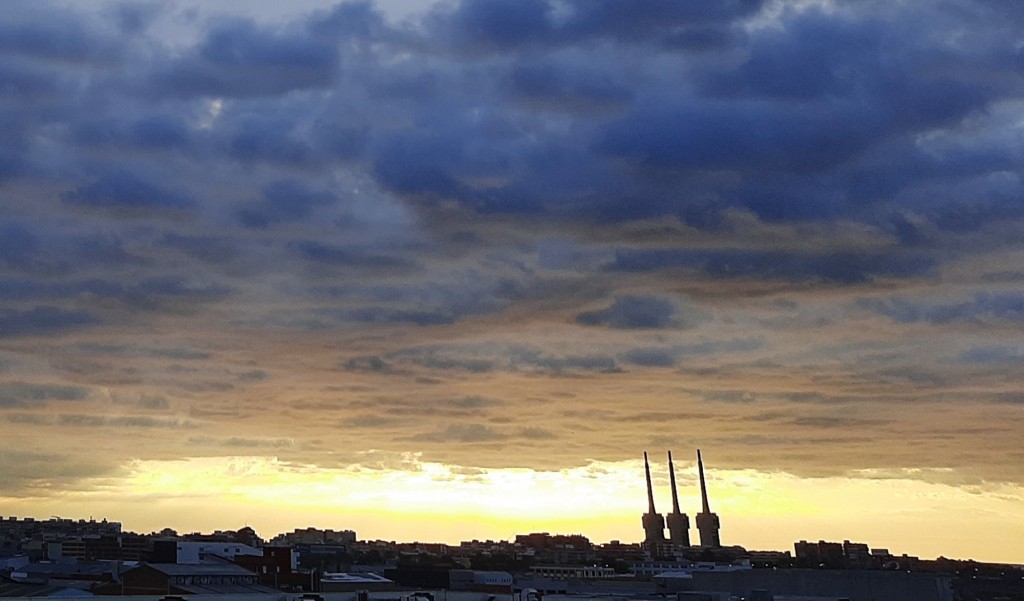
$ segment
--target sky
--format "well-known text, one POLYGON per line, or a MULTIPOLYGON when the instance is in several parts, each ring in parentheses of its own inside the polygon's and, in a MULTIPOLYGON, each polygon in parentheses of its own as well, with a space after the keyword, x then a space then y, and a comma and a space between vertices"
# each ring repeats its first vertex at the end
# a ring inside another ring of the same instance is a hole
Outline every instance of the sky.
POLYGON ((468 0, 433 2, 75 2, 7 0, 0 28, 0 514, 108 518, 138 532, 253 527, 264 537, 306 526, 355 529, 361 539, 456 541, 544 530, 633 543, 642 539, 643 451, 650 452, 659 510, 670 509, 665 451, 675 453, 683 511, 699 512, 694 453, 703 450, 712 508, 721 516, 723 543, 787 551, 797 539, 856 540, 902 553, 1024 563, 1024 187, 1024 6, 1016 0, 719 0, 468 0))

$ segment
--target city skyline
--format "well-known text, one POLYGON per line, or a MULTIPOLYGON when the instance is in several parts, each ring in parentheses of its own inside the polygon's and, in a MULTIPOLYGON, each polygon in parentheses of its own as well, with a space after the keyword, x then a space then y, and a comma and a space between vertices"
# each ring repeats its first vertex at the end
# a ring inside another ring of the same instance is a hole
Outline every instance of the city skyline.
MULTIPOLYGON (((262 531, 332 524, 392 539, 462 540, 528 531, 586 532, 598 540, 641 540, 646 493, 642 450, 674 449, 679 501, 697 540, 700 480, 692 448, 705 451, 707 485, 724 544, 783 549, 797 539, 860 540, 917 555, 1024 562, 1024 393, 1024 7, 1012 1, 650 0, 240 1, 8 0, 0 24, 0 505, 4 515, 115 515, 133 529, 251 524, 262 531)), ((651 454, 652 493, 663 510, 671 505, 666 457, 651 454)))
MULTIPOLYGON (((585 531, 559 528, 559 522, 546 522, 554 527, 530 528, 531 520, 520 520, 527 529, 502 536, 493 536, 472 534, 472 538, 451 538, 453 532, 459 532, 459 528, 444 528, 440 532, 448 532, 449 539, 428 539, 393 537, 376 537, 371 534, 357 540, 373 541, 378 540, 389 540, 399 543, 421 543, 425 544, 438 543, 453 545, 473 540, 511 540, 522 533, 543 531, 558 535, 573 535, 580 534, 589 537, 592 543, 597 544, 608 542, 638 543, 645 546, 654 545, 651 549, 664 547, 667 543, 672 542, 673 546, 678 545, 675 539, 665 535, 671 534, 671 513, 662 518, 661 514, 655 514, 660 520, 660 535, 653 535, 647 530, 648 515, 656 510, 658 494, 652 485, 651 470, 646 451, 644 454, 643 469, 648 503, 648 514, 643 515, 644 529, 635 528, 634 537, 627 535, 621 538, 594 539, 585 531)), ((751 545, 744 541, 734 541, 720 542, 719 533, 720 524, 717 514, 710 513, 713 518, 713 531, 709 534, 700 531, 700 527, 695 525, 693 539, 681 546, 686 547, 695 547, 714 548, 735 546, 745 548, 749 551, 788 551, 797 541, 812 540, 825 540, 829 538, 815 536, 795 538, 788 544, 751 545)), ((349 524, 335 524, 330 527, 325 528, 318 524, 295 525, 289 528, 280 528, 272 534, 262 533, 265 541, 291 532, 309 529, 319 529, 360 532, 358 528, 354 528, 353 524, 362 524, 364 516, 352 516, 353 522, 349 524)), ((695 514, 695 520, 709 511, 709 503, 706 488, 699 473, 695 481, 700 490, 696 497, 696 505, 701 511, 695 514)), ((463 522, 463 532, 479 533, 479 525, 468 519, 460 510, 455 513, 455 522, 463 522)), ((945 552, 935 552, 933 556, 923 555, 915 555, 924 559, 944 557, 959 560, 990 561, 968 556, 959 557, 945 552)), ((673 506, 678 502, 678 490, 675 485, 674 472, 668 471, 669 494, 672 496, 673 506)), ((884 549, 897 555, 909 553, 906 549, 892 548, 872 540, 869 545, 874 549, 884 549)), ((206 527, 210 531, 234 530, 240 528, 253 528, 247 521, 243 526, 237 526, 221 524, 206 527)), ((144 535, 147 530, 154 535, 170 526, 165 525, 161 527, 152 527, 144 529, 127 529, 144 535)), ((190 533, 200 533, 204 530, 187 527, 181 528, 171 528, 179 535, 190 533)), ((834 527, 829 530, 837 540, 850 541, 851 537, 846 534, 837 532, 834 527)), ((409 531, 416 532, 416 520, 403 524, 409 531)), ((89 516, 89 521, 106 521, 108 516, 101 517, 89 516)), ((236 514, 238 507, 227 507, 228 513, 236 514)), ((56 519, 69 519, 73 520, 85 518, 68 518, 54 515, 49 517, 56 519)), ((216 520, 206 519, 205 524, 216 524, 216 520)), ((14 518, 36 517, 30 515, 9 517, 14 518)), ((696 467, 700 470, 700 450, 696 467)), ((899 538, 889 538, 882 541, 893 541, 899 538)), ((1013 563, 1012 560, 991 560, 1013 563)), ((615 525, 621 532, 621 523, 615 525)), ((799 522, 802 516, 795 516, 799 522)), ((671 450, 668 454, 671 463, 671 450)), ((113 522, 122 523, 115 518, 113 522)), ((262 534, 256 529, 256 535, 262 534)))

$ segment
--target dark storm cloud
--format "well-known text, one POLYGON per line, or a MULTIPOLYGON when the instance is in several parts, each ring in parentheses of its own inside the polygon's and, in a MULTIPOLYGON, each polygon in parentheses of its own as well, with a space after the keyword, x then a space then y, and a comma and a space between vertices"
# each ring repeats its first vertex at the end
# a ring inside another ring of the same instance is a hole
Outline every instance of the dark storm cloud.
MULTIPOLYGON (((543 213, 556 218, 588 216, 617 221, 674 215, 699 228, 716 227, 725 208, 740 207, 770 221, 852 219, 878 224, 909 209, 929 224, 945 228, 1024 216, 1012 200, 951 198, 923 206, 926 190, 1000 174, 1020 160, 1011 144, 986 144, 998 131, 995 114, 984 109, 1019 96, 1019 60, 1006 25, 979 5, 960 7, 973 28, 965 31, 940 9, 892 5, 880 15, 846 6, 832 10, 786 7, 769 26, 749 28, 744 22, 761 11, 761 2, 736 0, 707 6, 662 1, 651 3, 469 0, 435 8, 418 28, 389 26, 370 2, 350 3, 273 27, 240 20, 198 24, 198 41, 173 53, 110 55, 114 68, 104 84, 128 93, 96 115, 39 114, 42 123, 67 125, 87 151, 113 136, 122 152, 189 148, 185 156, 209 164, 267 162, 293 169, 324 168, 368 153, 372 165, 367 175, 413 205, 455 202, 480 213, 543 213), (152 108, 140 103, 127 74, 149 72, 146 93, 165 100, 152 108), (238 99, 221 105, 206 124, 196 97, 238 99), (407 94, 377 94, 401 81, 409 81, 407 94), (959 45, 941 44, 942 32, 957 32, 959 45), (395 56, 419 55, 415 70, 395 56), (325 94, 321 99, 296 92, 315 89, 325 94), (964 128, 960 122, 976 114, 978 123, 964 128)), ((749 275, 849 283, 881 275, 928 272, 933 256, 799 256, 719 249, 752 255, 697 258, 707 276, 749 275)), ((67 203, 130 214, 205 206, 211 201, 145 175, 147 170, 106 168, 64 193, 67 203)), ((261 198, 236 208, 239 222, 249 229, 305 220, 334 200, 317 186, 275 174, 258 183, 261 198)), ((28 56, 89 56, 112 40, 88 32, 97 22, 68 20, 43 23, 12 23, 7 49, 28 56), (67 41, 74 53, 32 44, 47 36, 67 41)), ((353 262, 351 250, 310 240, 295 247, 313 261, 353 262)), ((889 225, 906 245, 922 244, 921 224, 900 217, 889 225)), ((146 17, 119 12, 119 27, 145 32, 146 17)), ((45 81, 25 82, 29 88, 45 88, 45 81)), ((89 152, 94 164, 107 160, 89 152)))
POLYGON ((108 46, 101 36, 87 28, 93 23, 83 22, 72 14, 64 13, 56 14, 52 11, 38 6, 24 15, 18 10, 13 10, 0 26, 0 54, 49 62, 82 63, 99 58, 105 58, 114 54, 112 46, 108 46))
POLYGON ((72 130, 70 140, 84 148, 123 149, 132 149, 144 151, 179 150, 187 150, 190 134, 189 128, 182 119, 170 115, 156 114, 132 121, 117 115, 103 116, 93 119, 84 119, 76 124, 72 130))
POLYGON ((298 182, 291 180, 281 180, 265 185, 262 191, 262 198, 258 201, 238 208, 237 215, 242 224, 250 228, 265 228, 275 223, 298 220, 309 216, 317 207, 330 205, 336 201, 336 197, 329 192, 312 190, 298 182))
POLYGON ((333 45, 310 37, 302 31, 278 31, 261 28, 249 21, 239 20, 218 25, 211 29, 191 52, 155 69, 149 79, 149 94, 160 97, 216 96, 245 97, 280 95, 295 90, 327 87, 334 79, 338 66, 337 48, 333 45))
POLYGON ((194 201, 184 194, 147 181, 132 173, 126 172, 118 172, 100 176, 96 181, 65 193, 62 197, 64 201, 70 204, 90 208, 117 210, 129 215, 140 212, 159 210, 183 210, 193 205, 194 201))
POLYGON ((733 20, 751 14, 761 6, 761 0, 739 0, 715 3, 707 6, 696 3, 683 3, 659 0, 637 4, 607 0, 554 3, 543 0, 478 0, 471 2, 462 2, 435 11, 433 18, 434 34, 452 48, 466 52, 493 52, 572 44, 595 39, 606 39, 626 43, 640 43, 698 50, 716 46, 726 37, 725 31, 733 20))
POLYGON ((539 104, 543 107, 575 113, 586 109, 601 110, 626 103, 633 95, 627 87, 614 81, 613 76, 597 71, 592 72, 574 63, 565 64, 549 63, 544 65, 528 64, 516 66, 510 75, 513 92, 526 101, 539 104))

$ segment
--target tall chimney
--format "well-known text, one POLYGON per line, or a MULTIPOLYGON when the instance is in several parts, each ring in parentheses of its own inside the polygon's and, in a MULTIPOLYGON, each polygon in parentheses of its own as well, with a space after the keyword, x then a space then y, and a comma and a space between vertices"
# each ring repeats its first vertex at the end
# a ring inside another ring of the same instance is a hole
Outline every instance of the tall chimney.
POLYGON ((710 514, 711 512, 709 506, 708 497, 706 488, 703 464, 702 462, 701 451, 697 449, 699 476, 702 500, 702 512, 710 514))
POLYGON ((695 519, 696 525, 700 536, 701 546, 716 548, 721 546, 719 530, 720 530, 720 521, 718 516, 710 511, 704 473, 702 458, 699 448, 697 452, 698 460, 698 466, 701 489, 702 503, 702 512, 698 514, 695 519))
POLYGON ((673 509, 671 513, 667 515, 666 520, 668 528, 670 540, 674 546, 682 547, 690 547, 689 534, 689 520, 688 516, 680 511, 674 468, 671 451, 668 451, 669 470, 672 493, 673 509))
POLYGON ((668 451, 668 457, 672 497, 673 507, 673 513, 677 514, 680 513, 680 508, 678 499, 677 488, 671 451, 668 451))
POLYGON ((649 508, 648 513, 652 514, 656 513, 655 505, 654 501, 652 483, 647 452, 644 452, 644 456, 646 480, 649 508))
POLYGON ((664 541, 664 532, 665 524, 664 517, 656 512, 653 493, 653 489, 647 452, 644 452, 644 458, 649 510, 642 517, 642 522, 645 533, 645 537, 644 542, 649 545, 655 545, 664 541))

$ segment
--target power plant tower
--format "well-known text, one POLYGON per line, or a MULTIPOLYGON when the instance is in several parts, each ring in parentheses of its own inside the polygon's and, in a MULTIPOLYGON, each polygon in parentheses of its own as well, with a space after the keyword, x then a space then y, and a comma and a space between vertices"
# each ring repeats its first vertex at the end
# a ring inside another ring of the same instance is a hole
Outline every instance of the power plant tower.
POLYGON ((665 523, 663 516, 657 513, 655 507, 651 477, 647 453, 644 451, 645 470, 649 507, 648 512, 642 516, 642 522, 645 533, 645 544, 654 544, 665 541, 664 533, 665 523))
POLYGON ((714 547, 716 548, 721 546, 719 535, 720 523, 718 515, 710 511, 705 481, 702 459, 699 448, 697 452, 698 462, 698 466, 702 500, 702 511, 695 516, 696 526, 699 532, 701 546, 706 547, 714 547))
POLYGON ((667 523, 670 541, 673 545, 680 546, 690 546, 689 533, 689 519, 687 514, 680 512, 674 468, 671 451, 668 451, 668 458, 673 508, 671 513, 667 515, 667 523))

